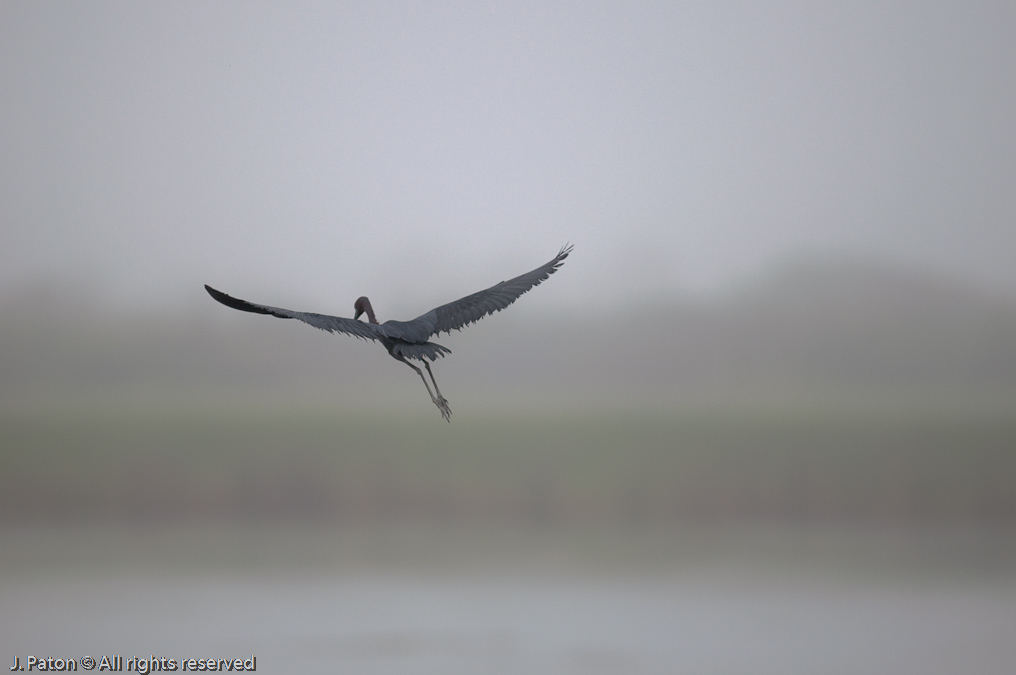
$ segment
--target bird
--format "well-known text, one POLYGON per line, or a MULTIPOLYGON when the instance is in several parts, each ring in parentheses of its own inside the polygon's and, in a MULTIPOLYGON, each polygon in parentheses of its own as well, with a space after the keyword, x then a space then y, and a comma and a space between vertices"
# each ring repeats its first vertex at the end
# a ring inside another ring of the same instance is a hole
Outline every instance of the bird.
POLYGON ((449 403, 441 394, 429 363, 451 353, 450 349, 428 340, 433 336, 461 329, 509 306, 522 295, 545 280, 560 268, 574 247, 566 244, 551 261, 531 271, 454 301, 435 308, 410 321, 387 320, 383 324, 378 322, 370 301, 365 295, 354 301, 354 315, 352 319, 329 315, 297 311, 253 303, 226 294, 206 284, 204 289, 219 303, 238 310, 288 319, 296 319, 330 333, 343 333, 361 339, 380 342, 392 357, 413 369, 421 378, 433 403, 437 406, 444 420, 450 422, 451 410, 449 403), (422 362, 435 386, 433 391, 420 368, 412 363, 413 360, 422 362), (365 314, 368 320, 364 322, 359 318, 365 314))

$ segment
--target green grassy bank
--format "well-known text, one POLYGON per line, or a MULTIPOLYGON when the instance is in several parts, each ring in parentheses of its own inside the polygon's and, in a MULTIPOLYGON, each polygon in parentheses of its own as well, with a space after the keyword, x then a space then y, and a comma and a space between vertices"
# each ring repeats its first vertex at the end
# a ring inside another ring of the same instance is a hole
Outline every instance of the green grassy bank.
POLYGON ((458 415, 453 423, 378 413, 339 413, 262 407, 218 412, 7 412, 0 414, 0 507, 5 521, 118 517, 227 518, 298 518, 330 521, 397 520, 621 523, 772 519, 878 522, 983 522, 1016 524, 1016 415, 1001 413, 911 411, 899 413, 736 410, 493 415, 458 415))

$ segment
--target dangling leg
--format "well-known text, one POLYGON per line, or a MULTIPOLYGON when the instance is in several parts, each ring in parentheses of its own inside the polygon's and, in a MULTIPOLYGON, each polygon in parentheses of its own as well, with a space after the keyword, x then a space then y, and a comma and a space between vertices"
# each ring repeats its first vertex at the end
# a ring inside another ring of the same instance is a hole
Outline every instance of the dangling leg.
POLYGON ((437 384, 428 361, 424 360, 425 367, 430 375, 432 381, 437 395, 435 402, 442 411, 442 414, 446 420, 450 421, 451 410, 447 400, 442 395, 437 384))
MULTIPOLYGON (((432 400, 441 412, 442 416, 445 420, 450 422, 450 416, 451 412, 444 397, 439 398, 435 398, 431 390, 430 386, 425 377, 420 369, 401 356, 394 356, 398 359, 414 370, 421 378, 432 400)), ((431 373, 432 380, 434 378, 431 373)), ((436 381, 435 386, 436 389, 436 381)))

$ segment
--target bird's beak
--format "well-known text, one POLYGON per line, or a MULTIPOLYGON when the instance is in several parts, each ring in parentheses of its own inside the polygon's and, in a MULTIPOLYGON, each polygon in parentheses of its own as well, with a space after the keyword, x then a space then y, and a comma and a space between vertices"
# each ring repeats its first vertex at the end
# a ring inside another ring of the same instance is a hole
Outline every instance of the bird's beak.
POLYGON ((360 316, 364 313, 363 310, 358 310, 360 311, 356 311, 354 315, 354 320, 358 320, 360 316))

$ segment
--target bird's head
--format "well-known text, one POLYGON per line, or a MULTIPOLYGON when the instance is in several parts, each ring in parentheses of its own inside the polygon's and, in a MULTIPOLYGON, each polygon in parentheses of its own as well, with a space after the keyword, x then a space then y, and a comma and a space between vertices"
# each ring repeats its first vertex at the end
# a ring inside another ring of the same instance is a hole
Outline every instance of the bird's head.
POLYGON ((354 311, 355 309, 354 319, 358 319, 362 314, 366 313, 370 324, 378 324, 369 300, 366 296, 362 296, 354 302, 354 311))

